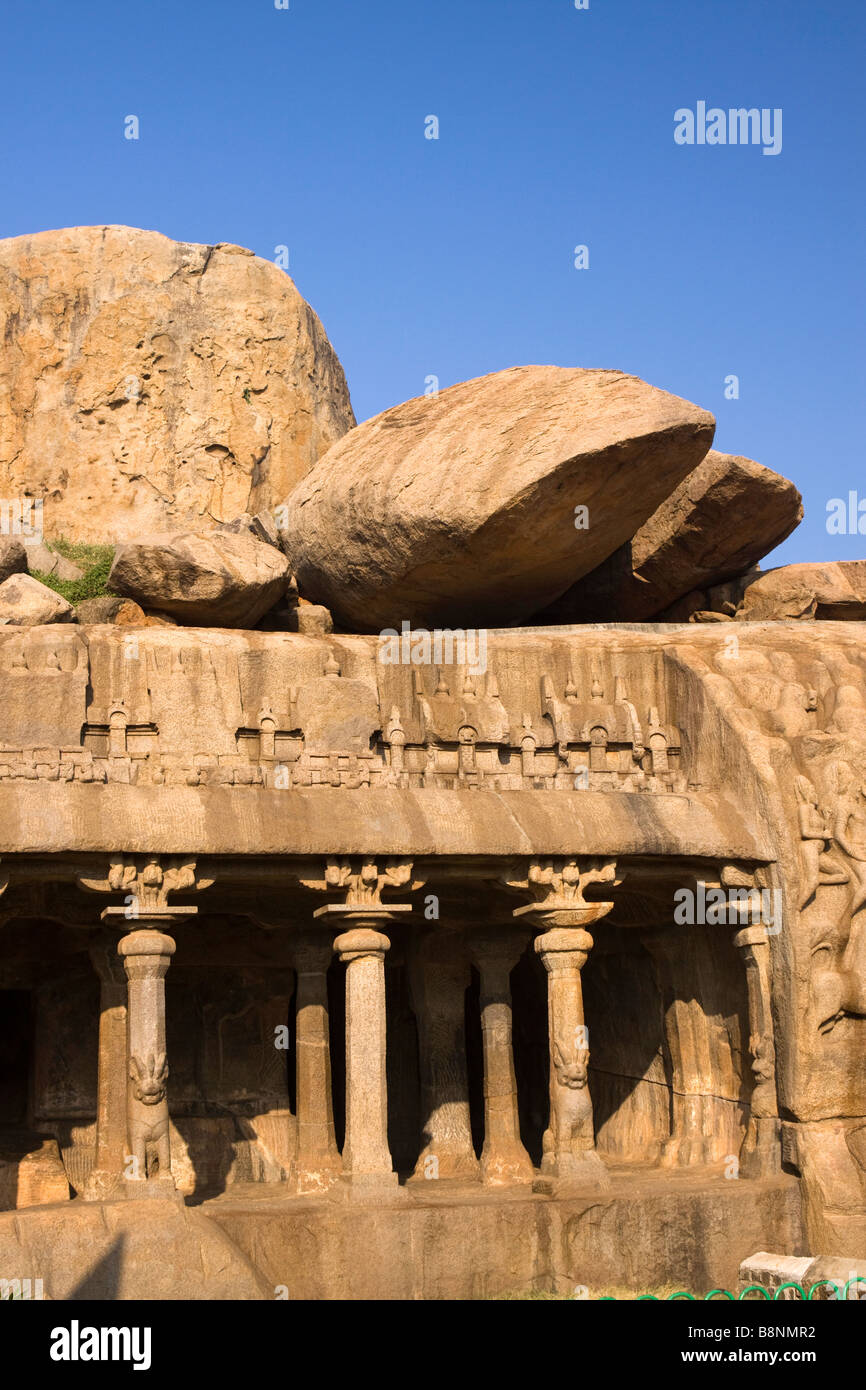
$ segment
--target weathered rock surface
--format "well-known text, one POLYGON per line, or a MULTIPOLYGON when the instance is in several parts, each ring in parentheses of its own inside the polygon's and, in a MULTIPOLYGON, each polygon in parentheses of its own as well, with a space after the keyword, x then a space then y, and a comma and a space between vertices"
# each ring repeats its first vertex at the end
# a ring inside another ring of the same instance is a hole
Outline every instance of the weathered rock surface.
POLYGON ((26 573, 15 573, 0 585, 0 623, 21 626, 36 626, 58 622, 74 621, 74 608, 58 594, 26 573))
POLYGON ((625 621, 646 621, 691 592, 723 583, 746 570, 783 541, 796 528, 803 516, 802 498, 793 483, 750 459, 712 451, 681 483, 627 543, 540 614, 538 620, 545 623, 625 621))
POLYGON ((276 547, 280 547, 280 533, 273 515, 267 512, 261 512, 253 516, 245 513, 229 522, 222 523, 217 529, 233 534, 248 532, 265 542, 276 547))
POLYGON ((6 341, 0 365, 0 493, 43 496, 45 534, 92 541, 127 539, 173 527, 206 527, 244 512, 272 509, 354 421, 343 371, 319 320, 282 269, 238 246, 179 243, 157 233, 119 226, 70 228, 0 241, 0 322, 6 341))
POLYGON ((120 626, 156 626, 175 625, 172 619, 159 614, 147 613, 132 599, 115 595, 106 594, 79 602, 75 608, 77 622, 84 624, 110 624, 120 626))
POLYGON ((714 421, 710 413, 621 372, 527 365, 457 385, 434 397, 414 399, 366 422, 335 445, 288 498, 287 544, 303 595, 330 608, 345 626, 367 631, 413 623, 481 626, 519 621, 560 595, 577 578, 591 571, 636 532, 669 493, 699 463, 713 441, 714 421))
POLYGON ((21 1272, 21 1278, 42 1278, 45 1292, 52 1300, 108 1301, 134 1299, 161 1300, 265 1300, 274 1294, 248 1259, 220 1227, 201 1212, 173 1201, 152 1200, 108 1203, 86 1203, 29 1211, 24 1216, 0 1218, 0 1257, 4 1268, 21 1272))
POLYGON ((54 576, 62 580, 73 581, 83 577, 83 571, 76 565, 57 552, 51 550, 43 543, 36 543, 26 546, 27 570, 31 573, 38 572, 54 576))
POLYGON ((715 613, 717 617, 731 618, 742 601, 745 591, 763 572, 758 564, 742 574, 706 590, 695 589, 684 595, 659 614, 654 615, 654 622, 684 622, 692 620, 692 616, 701 611, 715 613))
POLYGON ((14 573, 27 572, 27 557, 25 545, 17 537, 0 537, 0 583, 14 573))
POLYGON ((247 531, 236 533, 224 531, 208 534, 181 532, 118 545, 107 585, 115 592, 134 599, 144 607, 160 610, 185 624, 228 627, 253 627, 286 591, 290 577, 289 562, 279 549, 260 541, 247 531))
POLYGON ((70 1193, 69 1186, 57 1141, 54 1137, 21 1129, 4 1127, 0 1140, 0 1211, 8 1211, 69 1200, 70 1193))
POLYGON ((328 609, 321 605, 312 604, 304 600, 300 600, 293 614, 293 619, 288 629, 309 636, 324 636, 333 631, 333 619, 328 609))
POLYGON ((765 572, 746 588, 742 602, 736 613, 737 620, 825 619, 852 620, 866 620, 866 561, 840 561, 836 562, 793 564, 765 572))

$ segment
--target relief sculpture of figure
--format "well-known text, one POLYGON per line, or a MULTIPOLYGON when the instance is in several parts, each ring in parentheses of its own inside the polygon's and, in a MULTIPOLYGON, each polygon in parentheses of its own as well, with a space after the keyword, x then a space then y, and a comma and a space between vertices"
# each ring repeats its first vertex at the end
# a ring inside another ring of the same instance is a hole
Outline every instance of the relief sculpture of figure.
POLYGON ((821 810, 816 790, 808 778, 801 775, 796 778, 795 784, 798 801, 799 826, 802 845, 802 891, 800 904, 801 910, 813 899, 819 886, 847 882, 847 874, 833 859, 829 852, 830 840, 826 813, 821 810))
POLYGON ((855 775, 847 765, 840 764, 837 770, 837 786, 839 797, 833 829, 833 838, 849 861, 856 886, 850 906, 850 912, 852 917, 866 901, 866 811, 864 805, 865 788, 861 785, 854 788, 855 775))
POLYGON ((567 1062, 563 1057, 558 1044, 554 1044, 554 1060, 556 1079, 550 1126, 543 1137, 544 1158, 556 1156, 561 1161, 563 1155, 571 1154, 576 1158, 582 1157, 585 1150, 592 1149, 594 1145, 593 1116, 591 1099, 587 1085, 589 1052, 586 1048, 579 1049, 574 1060, 567 1062))
POLYGON ((135 1176, 140 1179, 156 1176, 165 1177, 170 1175, 169 1117, 166 1087, 168 1076, 168 1066, 165 1054, 151 1055, 145 1061, 133 1055, 130 1060, 129 1077, 131 1084, 129 1092, 129 1135, 130 1151, 135 1163, 135 1176))

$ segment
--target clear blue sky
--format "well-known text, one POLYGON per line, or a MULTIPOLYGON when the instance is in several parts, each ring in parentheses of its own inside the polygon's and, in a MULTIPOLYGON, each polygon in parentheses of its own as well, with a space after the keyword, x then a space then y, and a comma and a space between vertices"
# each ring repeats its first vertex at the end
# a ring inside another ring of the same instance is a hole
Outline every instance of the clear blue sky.
POLYGON ((864 499, 864 76, 866 5, 856 0, 595 0, 581 12, 571 0, 291 0, 288 11, 264 0, 12 0, 4 7, 0 147, 3 236, 74 224, 125 223, 197 242, 238 242, 272 259, 279 244, 289 246, 291 276, 319 314, 344 364, 359 420, 421 392, 429 374, 445 385, 519 363, 619 367, 715 411, 718 448, 749 455, 795 479, 805 497, 807 519, 773 561, 866 557, 866 536, 828 536, 825 501, 857 488, 864 499), (676 146, 673 111, 702 101, 717 107, 783 108, 783 149, 775 158, 752 146, 676 146), (589 245, 590 269, 574 270, 573 247, 589 245), (140 140, 124 140, 124 117, 140 119, 140 140), (740 378, 740 399, 724 400, 726 375, 740 378), (440 118, 439 141, 423 138, 427 115, 440 118))

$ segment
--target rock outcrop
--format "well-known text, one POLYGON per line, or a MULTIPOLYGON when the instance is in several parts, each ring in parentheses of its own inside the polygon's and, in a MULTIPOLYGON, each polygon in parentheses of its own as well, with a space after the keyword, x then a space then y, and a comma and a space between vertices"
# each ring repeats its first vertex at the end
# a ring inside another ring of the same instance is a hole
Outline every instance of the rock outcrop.
POLYGON ((175 618, 185 625, 209 625, 229 628, 253 627, 287 590, 290 578, 289 563, 280 550, 255 538, 250 532, 221 532, 206 534, 183 532, 147 538, 118 545, 107 586, 116 593, 133 599, 144 608, 156 609, 175 618))
POLYGON ((713 439, 714 421, 710 413, 621 372, 527 365, 460 384, 434 397, 414 399, 366 422, 334 446, 288 498, 287 543, 302 595, 327 606, 346 627, 366 631, 399 626, 404 619, 417 625, 484 626, 518 622, 557 597, 579 577, 592 571, 630 537, 705 455, 713 439))
POLYGON ((0 241, 0 324, 6 336, 0 367, 0 494, 44 497, 44 534, 98 542, 133 538, 172 527, 208 527, 243 512, 274 508, 325 451, 355 423, 343 371, 318 318, 282 270, 239 246, 179 243, 157 233, 118 225, 49 231, 0 241))
POLYGON ((0 623, 16 626, 39 626, 52 623, 74 621, 74 608, 57 593, 26 573, 14 573, 0 585, 0 623))
POLYGON ((802 498, 793 483, 750 459, 713 451, 689 474, 627 543, 540 614, 537 621, 551 623, 647 621, 692 591, 718 585, 744 572, 785 539, 803 519, 802 498))

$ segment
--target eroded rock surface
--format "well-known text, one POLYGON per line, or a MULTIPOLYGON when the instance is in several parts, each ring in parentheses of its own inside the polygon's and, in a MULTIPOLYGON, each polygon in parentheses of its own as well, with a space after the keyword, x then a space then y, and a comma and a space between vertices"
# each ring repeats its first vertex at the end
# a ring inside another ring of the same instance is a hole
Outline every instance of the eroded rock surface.
POLYGON ((209 526, 247 511, 270 510, 354 422, 344 373, 318 318, 282 269, 238 246, 179 243, 157 233, 120 226, 96 226, 49 231, 0 241, 0 321, 6 340, 0 366, 0 493, 43 497, 45 535, 99 542, 133 538, 171 526, 209 526))

